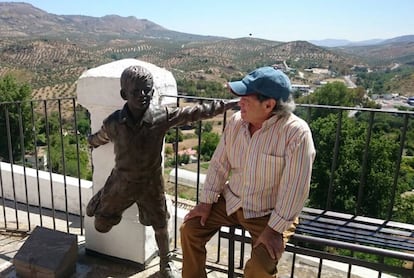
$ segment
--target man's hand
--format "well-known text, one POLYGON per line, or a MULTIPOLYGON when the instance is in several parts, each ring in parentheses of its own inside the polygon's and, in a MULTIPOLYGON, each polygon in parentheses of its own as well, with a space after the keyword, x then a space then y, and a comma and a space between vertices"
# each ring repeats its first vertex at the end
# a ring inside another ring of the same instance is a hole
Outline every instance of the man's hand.
POLYGON ((185 222, 190 219, 197 217, 200 217, 200 223, 203 227, 210 213, 212 206, 212 204, 200 203, 199 203, 191 210, 190 210, 184 218, 184 222, 185 222))
POLYGON ((273 229, 266 225, 266 227, 258 238, 256 242, 253 247, 254 248, 261 244, 263 244, 271 257, 273 259, 279 260, 281 256, 284 251, 284 247, 283 238, 282 234, 273 230, 273 229))

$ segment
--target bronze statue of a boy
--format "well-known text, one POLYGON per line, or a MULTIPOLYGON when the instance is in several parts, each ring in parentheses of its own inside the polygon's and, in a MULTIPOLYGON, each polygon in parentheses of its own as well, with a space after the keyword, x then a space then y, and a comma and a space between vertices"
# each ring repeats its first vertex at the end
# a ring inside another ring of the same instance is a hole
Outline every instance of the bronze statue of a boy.
POLYGON ((160 258, 160 272, 163 277, 179 277, 173 265, 169 247, 168 221, 169 217, 166 204, 162 166, 162 150, 165 133, 172 127, 181 126, 202 119, 213 117, 236 105, 238 101, 214 101, 208 104, 174 108, 163 106, 156 106, 150 103, 154 92, 152 74, 144 68, 139 66, 130 66, 123 71, 120 81, 121 85, 121 97, 127 101, 123 108, 112 113, 104 120, 101 129, 88 137, 89 144, 95 148, 110 141, 114 143, 115 165, 104 186, 92 198, 88 204, 86 214, 91 217, 95 216, 95 226, 96 230, 103 233, 107 232, 121 221, 122 213, 133 204, 137 204, 139 211, 139 220, 144 225, 153 227, 160 258))

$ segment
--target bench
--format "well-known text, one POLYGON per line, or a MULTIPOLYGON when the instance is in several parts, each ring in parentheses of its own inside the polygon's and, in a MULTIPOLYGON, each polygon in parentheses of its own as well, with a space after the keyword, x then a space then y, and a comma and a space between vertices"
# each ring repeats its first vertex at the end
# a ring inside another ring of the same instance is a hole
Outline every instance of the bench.
MULTIPOLYGON (((413 264, 414 260, 414 225, 379 219, 310 208, 305 207, 300 215, 300 221, 295 234, 290 240, 285 251, 294 253, 291 277, 293 277, 295 259, 296 253, 320 258, 319 275, 322 267, 322 260, 326 259, 373 269, 381 273, 384 272, 398 274, 404 277, 414 277, 414 270, 412 266, 408 267, 389 264, 387 259, 394 259, 413 264), (372 261, 355 256, 359 253, 377 256, 378 260, 372 261), (340 249, 344 250, 346 254, 334 252, 340 249)), ((229 244, 228 265, 228 277, 236 276, 234 263, 235 242, 240 242, 240 257, 239 268, 242 269, 244 265, 244 245, 252 242, 249 235, 240 225, 230 227, 223 227, 218 233, 218 250, 220 250, 221 239, 227 239, 229 244)))

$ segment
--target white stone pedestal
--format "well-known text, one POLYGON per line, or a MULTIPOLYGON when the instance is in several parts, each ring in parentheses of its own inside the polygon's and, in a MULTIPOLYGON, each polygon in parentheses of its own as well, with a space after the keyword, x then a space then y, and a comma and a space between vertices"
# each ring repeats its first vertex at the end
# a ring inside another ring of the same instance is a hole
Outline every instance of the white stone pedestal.
MULTIPOLYGON (((103 121, 109 114, 123 106, 125 102, 120 95, 120 76, 124 69, 132 65, 139 65, 148 69, 153 75, 155 92, 153 102, 163 104, 177 103, 175 98, 160 98, 160 94, 177 95, 176 81, 170 72, 151 64, 134 59, 124 59, 97 67, 84 72, 79 79, 77 85, 77 97, 79 104, 87 108, 91 116, 91 125, 92 133, 96 132, 101 126, 103 121)), ((155 255, 157 248, 153 229, 139 223, 138 212, 136 204, 124 211, 122 221, 107 233, 100 233, 94 229, 94 218, 85 216, 85 227, 86 249, 102 254, 138 263, 144 265, 155 255)), ((102 188, 114 165, 113 143, 109 143, 94 149, 92 154, 93 170, 93 195, 102 188)), ((172 215, 171 204, 168 209, 172 215)))

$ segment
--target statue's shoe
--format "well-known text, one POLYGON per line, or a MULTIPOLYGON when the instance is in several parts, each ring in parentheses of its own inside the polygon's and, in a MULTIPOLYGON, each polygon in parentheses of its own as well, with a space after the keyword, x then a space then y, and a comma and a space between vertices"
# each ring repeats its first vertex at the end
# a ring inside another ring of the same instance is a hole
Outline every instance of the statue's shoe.
POLYGON ((86 209, 86 213, 89 217, 93 217, 98 206, 100 201, 100 191, 92 197, 88 204, 86 209))
POLYGON ((171 260, 170 262, 168 262, 166 266, 161 268, 160 271, 160 276, 163 278, 179 278, 181 277, 179 272, 171 260))

